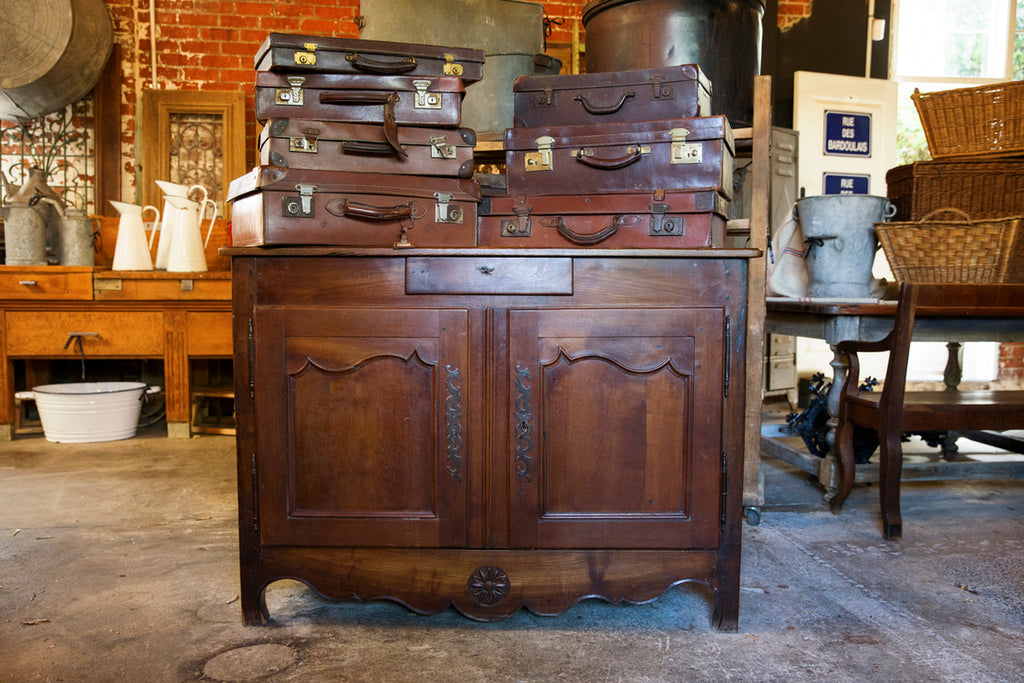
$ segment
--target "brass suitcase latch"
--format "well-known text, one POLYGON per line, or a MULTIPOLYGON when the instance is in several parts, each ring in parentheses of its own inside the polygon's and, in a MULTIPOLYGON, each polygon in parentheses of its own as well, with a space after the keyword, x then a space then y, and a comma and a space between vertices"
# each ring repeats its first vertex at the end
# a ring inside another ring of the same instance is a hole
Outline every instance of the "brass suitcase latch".
POLYGON ((524 156, 525 172, 542 171, 548 171, 553 170, 553 157, 551 148, 555 141, 553 137, 549 136, 543 136, 536 139, 537 148, 537 152, 527 152, 524 156))

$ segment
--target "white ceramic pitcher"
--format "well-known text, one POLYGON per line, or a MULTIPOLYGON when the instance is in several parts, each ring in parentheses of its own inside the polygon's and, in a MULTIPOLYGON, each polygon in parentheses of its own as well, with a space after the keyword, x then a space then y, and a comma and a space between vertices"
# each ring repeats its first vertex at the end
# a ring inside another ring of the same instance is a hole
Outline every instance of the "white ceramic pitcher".
POLYGON ((152 210, 156 215, 155 222, 159 222, 160 213, 156 206, 148 205, 144 207, 130 203, 108 200, 118 210, 120 217, 112 266, 112 270, 153 270, 153 264, 150 252, 150 248, 152 241, 152 232, 148 243, 145 234, 145 228, 141 215, 148 210, 152 210))
POLYGON ((154 259, 155 269, 166 270, 168 264, 171 244, 174 234, 178 230, 180 221, 180 212, 185 209, 178 209, 166 199, 171 196, 188 199, 194 190, 198 190, 201 198, 197 201, 204 204, 208 197, 208 191, 204 186, 197 184, 189 186, 162 180, 154 180, 164 194, 163 219, 159 227, 159 237, 157 243, 157 249, 154 259))
POLYGON ((205 256, 205 248, 209 241, 216 218, 216 204, 213 200, 205 199, 200 203, 185 198, 168 195, 165 198, 178 214, 177 226, 172 234, 168 251, 167 271, 172 272, 203 272, 207 270, 207 264, 205 256), (207 204, 213 207, 213 211, 204 240, 201 233, 201 223, 205 216, 207 204))

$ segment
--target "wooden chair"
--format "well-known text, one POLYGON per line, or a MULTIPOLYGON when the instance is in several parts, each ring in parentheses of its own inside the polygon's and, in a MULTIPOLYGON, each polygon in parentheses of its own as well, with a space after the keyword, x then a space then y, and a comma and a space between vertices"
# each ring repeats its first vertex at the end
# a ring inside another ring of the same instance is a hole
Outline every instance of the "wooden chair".
POLYGON ((1006 318, 1008 325, 1019 326, 1024 341, 1024 284, 902 284, 893 329, 884 339, 875 342, 843 341, 836 348, 849 357, 849 371, 841 390, 836 437, 838 476, 837 494, 831 502, 833 512, 838 513, 854 482, 853 428, 858 425, 876 429, 880 444, 879 491, 884 538, 893 539, 901 537, 900 486, 902 467, 901 433, 906 432, 936 430, 948 431, 987 430, 1001 431, 1024 427, 1024 391, 1011 390, 907 392, 905 387, 909 348, 916 319, 928 317, 981 318, 1006 318), (881 391, 859 391, 859 352, 890 351, 886 375, 881 391))

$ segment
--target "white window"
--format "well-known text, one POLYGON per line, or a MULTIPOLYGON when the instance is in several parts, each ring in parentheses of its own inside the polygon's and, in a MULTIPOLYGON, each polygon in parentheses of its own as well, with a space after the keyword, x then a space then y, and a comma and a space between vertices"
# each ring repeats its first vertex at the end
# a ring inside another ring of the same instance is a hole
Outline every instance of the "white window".
MULTIPOLYGON (((916 89, 926 92, 1024 79, 1024 0, 895 0, 893 7, 893 55, 890 72, 899 85, 898 152, 901 164, 929 158, 920 120, 910 95, 916 89)), ((963 380, 968 381, 985 381, 995 379, 998 373, 998 343, 968 342, 963 348, 963 380)), ((941 380, 947 355, 945 345, 940 343, 914 343, 915 352, 908 366, 908 378, 914 380, 941 380)))
POLYGON ((900 163, 929 158, 919 118, 910 96, 916 88, 926 92, 1024 79, 1024 0, 894 0, 893 11, 891 78, 899 83, 898 140, 900 163))

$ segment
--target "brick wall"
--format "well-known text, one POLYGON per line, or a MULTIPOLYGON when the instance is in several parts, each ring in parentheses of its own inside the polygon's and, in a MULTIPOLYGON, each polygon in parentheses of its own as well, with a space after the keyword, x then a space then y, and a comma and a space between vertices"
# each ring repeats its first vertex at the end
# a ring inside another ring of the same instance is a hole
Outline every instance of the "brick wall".
MULTIPOLYGON (((358 13, 358 0, 277 0, 271 3, 243 0, 156 0, 156 88, 204 91, 242 91, 246 93, 246 146, 250 162, 255 154, 254 79, 253 58, 268 33, 272 31, 358 37, 355 18, 358 13)), ((153 28, 150 19, 149 0, 106 0, 114 23, 115 42, 120 46, 122 87, 121 116, 122 194, 129 202, 135 195, 139 134, 142 92, 153 86, 151 39, 153 28)))
POLYGON ((778 18, 777 23, 779 28, 783 31, 787 30, 803 19, 810 17, 812 10, 812 6, 813 0, 779 0, 778 7, 778 18))
POLYGON ((1024 386, 1024 343, 1004 343, 1000 345, 998 379, 1012 386, 1024 386))

